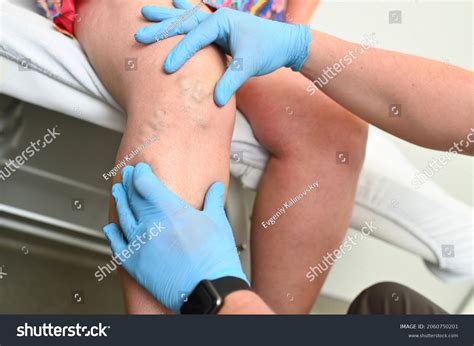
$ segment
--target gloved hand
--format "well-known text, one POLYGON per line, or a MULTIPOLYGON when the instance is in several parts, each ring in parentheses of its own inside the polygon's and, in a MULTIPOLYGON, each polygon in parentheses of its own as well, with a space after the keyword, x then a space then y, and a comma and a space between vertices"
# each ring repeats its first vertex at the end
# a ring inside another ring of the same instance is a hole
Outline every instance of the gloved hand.
POLYGON ((167 8, 152 6, 143 6, 142 13, 145 18, 152 21, 161 21, 161 23, 142 28, 135 34, 136 40, 141 43, 148 44, 177 35, 186 34, 185 38, 176 45, 165 60, 164 67, 165 71, 169 73, 175 72, 199 50, 215 42, 228 54, 233 57, 233 61, 217 84, 214 95, 215 103, 220 106, 224 106, 235 92, 251 77, 268 74, 282 67, 289 67, 296 71, 300 70, 308 58, 311 33, 307 26, 288 24, 264 19, 227 8, 221 8, 211 15, 195 9, 186 0, 173 0, 175 8, 167 8))
POLYGON ((197 210, 182 200, 159 181, 147 164, 139 163, 135 168, 128 166, 122 170, 122 184, 115 184, 112 190, 123 234, 115 224, 105 225, 104 232, 114 253, 127 272, 154 297, 168 308, 178 313, 185 299, 203 279, 212 280, 227 276, 233 276, 248 281, 242 269, 232 232, 224 210, 224 186, 220 183, 214 183, 207 192, 203 211, 197 210))

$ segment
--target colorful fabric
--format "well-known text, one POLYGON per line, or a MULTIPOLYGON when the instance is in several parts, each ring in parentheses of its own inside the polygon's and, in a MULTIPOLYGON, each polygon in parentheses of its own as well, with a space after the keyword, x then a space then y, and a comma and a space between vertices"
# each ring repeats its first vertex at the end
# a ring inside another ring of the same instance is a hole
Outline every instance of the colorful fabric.
POLYGON ((47 18, 52 18, 58 13, 59 13, 61 6, 61 1, 51 0, 38 0, 38 6, 43 10, 44 14, 47 18))
MULTIPOLYGON (((223 7, 228 7, 268 19, 279 21, 285 21, 286 0, 203 0, 204 3, 216 9, 223 7)), ((75 4, 75 0, 37 0, 39 6, 44 12, 45 16, 53 21, 56 29, 70 36, 74 36, 74 22, 76 19, 75 4)))
POLYGON ((75 0, 37 0, 39 6, 44 12, 45 16, 53 21, 56 29, 65 34, 73 37, 74 31, 74 22, 76 19, 75 0))
POLYGON ((218 8, 225 7, 232 8, 243 12, 247 12, 253 15, 259 16, 268 19, 279 21, 285 21, 286 0, 204 0, 204 4, 205 3, 214 8, 218 8))

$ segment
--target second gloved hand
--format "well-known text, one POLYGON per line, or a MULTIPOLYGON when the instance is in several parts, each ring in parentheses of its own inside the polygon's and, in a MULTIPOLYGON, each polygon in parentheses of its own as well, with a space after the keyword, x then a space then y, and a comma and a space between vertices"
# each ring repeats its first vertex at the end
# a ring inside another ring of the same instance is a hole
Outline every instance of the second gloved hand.
POLYGON ((212 14, 207 14, 192 7, 186 0, 174 0, 175 9, 152 6, 147 6, 142 9, 142 13, 147 19, 162 22, 140 29, 135 35, 136 41, 147 44, 185 33, 185 38, 178 43, 170 53, 164 63, 164 69, 169 73, 173 73, 183 66, 197 51, 215 42, 228 54, 233 57, 233 61, 217 84, 214 95, 215 102, 220 106, 225 105, 236 91, 251 77, 268 74, 282 67, 291 67, 295 72, 301 69, 308 57, 311 38, 311 32, 307 26, 288 24, 264 19, 223 7, 212 14))
POLYGON ((224 212, 224 186, 220 183, 213 184, 206 194, 203 212, 195 209, 182 200, 159 181, 148 165, 141 163, 134 167, 126 167, 122 172, 122 184, 114 184, 113 193, 123 234, 115 224, 110 224, 103 229, 116 257, 128 273, 153 296, 165 306, 178 313, 184 300, 203 279, 212 280, 228 276, 237 277, 249 282, 243 272, 230 225, 224 212))

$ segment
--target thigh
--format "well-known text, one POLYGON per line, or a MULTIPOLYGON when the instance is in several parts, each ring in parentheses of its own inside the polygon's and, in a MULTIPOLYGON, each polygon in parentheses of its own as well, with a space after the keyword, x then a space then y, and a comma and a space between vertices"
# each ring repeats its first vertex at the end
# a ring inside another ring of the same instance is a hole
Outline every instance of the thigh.
MULTIPOLYGON (((149 81, 148 73, 153 73, 157 79, 163 79, 166 75, 162 68, 163 61, 170 50, 181 38, 177 37, 170 38, 151 45, 141 45, 135 41, 134 34, 141 27, 154 24, 145 20, 141 14, 141 8, 146 5, 154 5, 168 7, 173 7, 170 0, 133 0, 76 0, 77 17, 81 19, 75 23, 75 34, 94 68, 109 91, 124 108, 141 92, 141 88, 135 88, 140 82, 149 81)), ((208 80, 223 72, 222 61, 223 57, 214 47, 208 47, 201 52, 196 59, 192 59, 193 63, 202 62, 201 69, 208 69, 208 80)), ((171 86, 166 83, 159 83, 156 87, 157 92, 161 89, 167 89, 171 86)), ((198 0, 190 0, 191 3, 198 3, 198 0)), ((206 7, 202 5, 201 10, 207 11, 206 7)))
POLYGON ((233 100, 224 108, 217 107, 213 100, 214 87, 224 70, 224 58, 215 47, 209 47, 201 51, 177 73, 169 75, 162 70, 163 61, 170 50, 181 38, 171 38, 149 46, 144 46, 135 42, 134 33, 140 27, 148 23, 141 18, 140 10, 143 5, 155 4, 165 6, 172 6, 170 0, 156 0, 151 2, 144 0, 79 0, 77 10, 81 21, 76 23, 75 32, 91 63, 108 90, 117 101, 127 112, 128 120, 118 158, 128 154, 129 149, 140 144, 158 132, 160 140, 146 148, 135 160, 144 159, 154 167, 162 180, 177 192, 195 206, 199 206, 207 187, 215 180, 220 180, 226 183, 228 179, 230 141, 232 135, 235 112, 235 104, 233 100), (133 61, 133 69, 127 62, 133 61))

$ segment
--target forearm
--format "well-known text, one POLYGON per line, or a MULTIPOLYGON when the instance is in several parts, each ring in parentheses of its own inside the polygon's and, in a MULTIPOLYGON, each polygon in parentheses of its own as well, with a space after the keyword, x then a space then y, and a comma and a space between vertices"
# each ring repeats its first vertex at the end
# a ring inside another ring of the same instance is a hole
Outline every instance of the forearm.
MULTIPOLYGON (((465 138, 473 124, 474 86, 472 72, 430 60, 374 48, 364 49, 360 46, 314 30, 309 57, 301 72, 318 86, 321 91, 366 121, 384 130, 413 143, 435 149, 447 150, 453 145, 453 141, 465 138), (321 86, 321 81, 326 83, 321 86)), ((472 146, 463 153, 473 155, 472 146)))
POLYGON ((307 24, 310 20, 313 15, 316 8, 319 4, 320 0, 287 0, 286 17, 286 22, 294 24, 307 24))
POLYGON ((243 314, 275 314, 263 301, 256 293, 249 291, 242 290, 233 293, 226 297, 224 304, 218 314, 220 315, 243 314))

